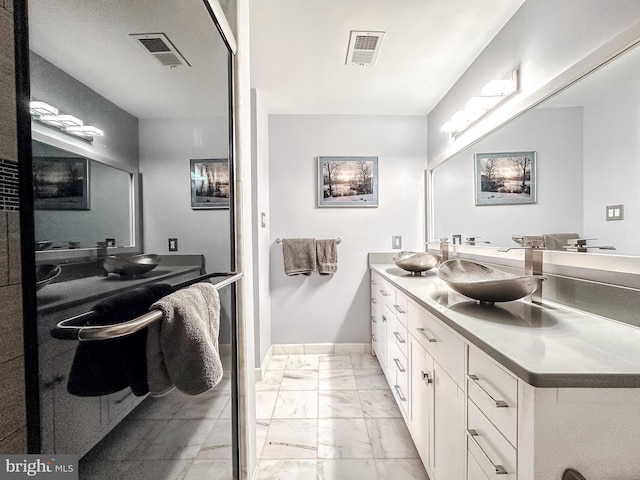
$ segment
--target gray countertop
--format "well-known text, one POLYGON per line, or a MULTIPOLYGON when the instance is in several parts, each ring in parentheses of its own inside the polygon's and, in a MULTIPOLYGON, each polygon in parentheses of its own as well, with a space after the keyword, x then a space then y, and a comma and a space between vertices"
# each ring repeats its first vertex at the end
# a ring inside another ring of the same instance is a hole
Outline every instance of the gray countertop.
POLYGON ((392 264, 374 264, 369 266, 421 306, 436 316, 471 343, 485 352, 524 381, 536 387, 640 388, 640 329, 632 326, 551 303, 538 305, 522 300, 498 303, 492 306, 481 305, 453 291, 439 278, 434 270, 426 272, 424 276, 414 276, 392 264))
POLYGON ((175 283, 175 278, 188 273, 200 271, 200 266, 190 266, 159 266, 153 270, 139 277, 131 278, 121 278, 117 275, 111 274, 105 277, 101 276, 86 277, 47 285, 37 292, 38 308, 39 316, 68 309, 74 306, 91 302, 150 283, 175 283))

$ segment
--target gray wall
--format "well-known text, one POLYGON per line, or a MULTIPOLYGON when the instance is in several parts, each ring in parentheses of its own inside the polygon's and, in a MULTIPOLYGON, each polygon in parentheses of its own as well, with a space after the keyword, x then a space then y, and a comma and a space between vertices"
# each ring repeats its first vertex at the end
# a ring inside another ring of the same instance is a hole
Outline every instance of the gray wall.
POLYGON ((54 129, 43 127, 48 134, 81 150, 75 152, 96 159, 106 159, 122 163, 134 169, 138 168, 138 119, 111 102, 35 53, 31 52, 30 64, 31 74, 31 93, 32 99, 46 102, 56 107, 63 113, 73 115, 83 120, 86 124, 96 126, 104 131, 104 137, 95 137, 92 143, 58 132, 54 129))
POLYGON ((140 120, 140 171, 142 176, 144 251, 148 253, 168 254, 168 238, 178 238, 179 254, 204 254, 207 272, 229 271, 230 255, 229 210, 191 210, 190 159, 219 158, 228 158, 228 121, 226 116, 213 118, 140 120))
POLYGON ((583 153, 582 108, 565 108, 561 109, 536 109, 528 112, 470 148, 460 153, 433 170, 433 190, 435 214, 433 240, 461 233, 465 237, 478 236, 496 246, 517 246, 511 239, 512 235, 539 235, 543 233, 583 232, 583 201, 582 159, 583 153), (515 152, 513 151, 535 151, 537 158, 537 200, 536 204, 514 205, 495 205, 475 206, 474 183, 474 154, 482 153, 515 152))
POLYGON ((603 245, 614 245, 618 252, 640 255, 640 160, 640 79, 623 88, 618 88, 600 101, 584 108, 584 233, 590 238, 599 238, 594 244, 603 245), (625 204, 625 217, 623 221, 605 221, 605 206, 625 204))
POLYGON ((439 132, 442 124, 450 119, 454 113, 462 108, 468 99, 479 94, 481 88, 491 79, 500 78, 513 68, 520 68, 520 93, 507 103, 517 103, 519 99, 531 94, 602 45, 636 23, 640 17, 640 1, 633 0, 527 0, 445 96, 441 102, 429 113, 428 138, 428 160, 430 165, 447 157, 449 152, 456 150, 456 143, 465 142, 464 135, 455 142, 448 134, 439 132))
POLYGON ((423 250, 424 215, 423 210, 423 175, 426 152, 426 116, 388 116, 270 115, 269 120, 269 161, 271 229, 271 327, 273 344, 320 343, 366 343, 370 342, 369 279, 366 252, 391 250, 391 235, 402 235, 404 250, 423 250), (316 208, 317 156, 379 156, 379 208, 316 208), (331 276, 299 276, 289 277, 284 274, 281 244, 274 243, 277 237, 343 238, 338 248, 338 272, 331 276))

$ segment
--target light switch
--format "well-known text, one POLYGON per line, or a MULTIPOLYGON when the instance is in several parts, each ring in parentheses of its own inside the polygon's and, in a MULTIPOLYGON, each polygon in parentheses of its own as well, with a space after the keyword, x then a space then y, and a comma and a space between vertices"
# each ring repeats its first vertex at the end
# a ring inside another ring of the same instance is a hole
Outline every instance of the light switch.
POLYGON ((392 236, 392 248, 395 249, 401 249, 402 247, 402 236, 392 236))

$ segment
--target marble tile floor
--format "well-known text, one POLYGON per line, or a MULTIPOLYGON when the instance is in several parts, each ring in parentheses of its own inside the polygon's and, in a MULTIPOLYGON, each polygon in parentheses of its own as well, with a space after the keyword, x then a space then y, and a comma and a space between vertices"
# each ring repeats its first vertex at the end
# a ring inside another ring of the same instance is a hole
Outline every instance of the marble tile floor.
POLYGON ((197 396, 188 396, 176 390, 163 397, 157 398, 148 397, 85 456, 79 461, 79 480, 231 480, 233 475, 231 456, 231 376, 229 372, 230 360, 223 357, 224 377, 213 390, 197 396))
POLYGON ((255 480, 351 480, 362 478, 369 480, 429 480, 376 358, 368 354, 352 354, 335 354, 275 355, 271 357, 263 379, 256 384, 257 450, 258 459, 255 480))

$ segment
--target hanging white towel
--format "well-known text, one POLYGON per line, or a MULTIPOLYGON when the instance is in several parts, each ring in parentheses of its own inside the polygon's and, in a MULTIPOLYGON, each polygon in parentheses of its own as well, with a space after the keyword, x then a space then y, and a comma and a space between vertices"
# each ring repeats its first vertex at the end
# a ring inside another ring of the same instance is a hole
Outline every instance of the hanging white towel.
POLYGON ((151 310, 162 310, 164 319, 149 326, 147 341, 147 362, 149 391, 152 396, 161 396, 170 392, 174 387, 186 394, 195 395, 205 392, 218 384, 223 374, 223 370, 219 353, 218 339, 220 318, 220 302, 217 290, 211 283, 199 283, 175 292, 159 300, 151 306, 151 310))

